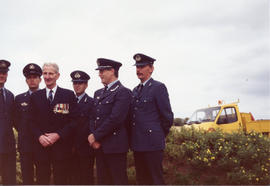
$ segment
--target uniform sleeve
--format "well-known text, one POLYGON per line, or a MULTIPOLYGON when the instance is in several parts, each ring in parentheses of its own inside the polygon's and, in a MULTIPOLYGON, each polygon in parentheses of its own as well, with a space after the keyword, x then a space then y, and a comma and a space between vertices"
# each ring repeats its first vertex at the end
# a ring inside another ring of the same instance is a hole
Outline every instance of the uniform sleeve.
POLYGON ((159 112, 160 117, 162 122, 162 127, 164 131, 166 137, 169 132, 171 125, 172 127, 173 121, 173 111, 172 113, 169 97, 168 92, 166 86, 163 84, 161 84, 155 92, 155 98, 159 112))
POLYGON ((131 100, 131 91, 128 89, 123 89, 117 93, 114 104, 112 108, 111 114, 105 119, 102 123, 93 133, 95 137, 96 140, 99 141, 104 137, 109 134, 113 132, 113 130, 121 126, 118 125, 120 125, 126 121, 130 106, 131 100))

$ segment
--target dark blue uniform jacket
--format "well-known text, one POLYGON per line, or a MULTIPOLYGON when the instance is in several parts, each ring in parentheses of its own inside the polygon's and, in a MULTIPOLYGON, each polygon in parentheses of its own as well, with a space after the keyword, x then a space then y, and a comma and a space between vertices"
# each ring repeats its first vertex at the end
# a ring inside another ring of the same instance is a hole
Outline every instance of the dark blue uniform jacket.
POLYGON ((173 123, 173 114, 171 108, 168 94, 166 86, 162 83, 154 80, 151 78, 146 84, 139 95, 138 91, 136 86, 133 91, 133 96, 131 112, 130 118, 130 126, 129 124, 131 135, 131 149, 134 151, 152 151, 163 150, 165 147, 165 138, 169 131, 169 130, 173 123))
POLYGON ((14 123, 13 118, 14 110, 14 96, 9 90, 5 89, 4 88, 5 94, 5 98, 4 111, 2 112, 0 112, 0 153, 8 153, 15 152, 15 140, 13 131, 14 123))
POLYGON ((128 111, 129 111, 131 100, 131 91, 125 87, 118 81, 108 90, 103 93, 104 89, 100 89, 96 91, 94 95, 95 113, 95 117, 90 124, 91 128, 91 133, 93 133, 95 137, 96 141, 100 142, 104 153, 123 153, 128 151, 128 144, 127 121, 128 111))

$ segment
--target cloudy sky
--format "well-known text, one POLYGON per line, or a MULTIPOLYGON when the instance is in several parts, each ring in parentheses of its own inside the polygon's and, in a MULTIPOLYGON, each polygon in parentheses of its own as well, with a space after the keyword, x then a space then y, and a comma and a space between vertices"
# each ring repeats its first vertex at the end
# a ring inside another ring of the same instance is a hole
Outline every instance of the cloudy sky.
MULTIPOLYGON (((245 112, 252 112, 256 119, 270 118, 270 82, 269 41, 269 10, 270 6, 268 0, 172 0, 165 1, 161 0, 58 0, 0 0, 0 58, 8 60, 12 63, 6 87, 16 95, 27 90, 22 70, 26 64, 33 62, 42 66, 44 62, 55 62, 59 65, 61 75, 57 85, 62 87, 72 89, 70 74, 73 70, 85 70, 91 77, 87 93, 92 97, 94 91, 102 87, 96 68, 96 59, 100 57, 113 59, 123 63, 119 78, 125 86, 131 89, 139 83, 135 73, 134 61, 132 57, 136 52, 144 53, 156 59, 153 78, 165 83, 169 92, 172 107, 175 117, 189 117, 195 109, 216 105, 218 100, 223 100, 227 103, 233 102, 240 98, 240 111, 245 112)), ((41 88, 45 87, 43 82, 41 88)))

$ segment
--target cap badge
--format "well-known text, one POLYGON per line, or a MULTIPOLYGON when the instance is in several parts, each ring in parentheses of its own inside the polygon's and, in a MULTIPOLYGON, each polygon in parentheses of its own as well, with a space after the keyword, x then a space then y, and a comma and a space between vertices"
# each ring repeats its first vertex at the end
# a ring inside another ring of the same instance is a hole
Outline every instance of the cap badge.
POLYGON ((29 68, 30 69, 32 70, 36 68, 35 67, 34 65, 30 65, 29 68))
POLYGON ((135 58, 136 61, 141 61, 141 56, 140 55, 136 55, 135 58))
POLYGON ((82 77, 81 76, 78 72, 73 76, 78 79, 78 78, 82 77))
POLYGON ((1 62, 3 63, 0 63, 0 67, 5 68, 7 67, 5 63, 1 62))

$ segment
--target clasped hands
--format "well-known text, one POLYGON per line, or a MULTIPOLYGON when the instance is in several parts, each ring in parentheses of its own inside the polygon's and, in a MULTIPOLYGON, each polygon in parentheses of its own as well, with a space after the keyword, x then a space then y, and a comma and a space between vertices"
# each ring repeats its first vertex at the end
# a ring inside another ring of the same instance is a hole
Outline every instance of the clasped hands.
POLYGON ((60 138, 59 134, 55 133, 46 133, 44 134, 39 137, 39 141, 40 143, 43 147, 47 147, 52 145, 60 138))
POLYGON ((88 137, 88 141, 90 145, 91 146, 95 149, 101 148, 100 147, 100 143, 96 141, 94 135, 92 134, 91 133, 88 137))

